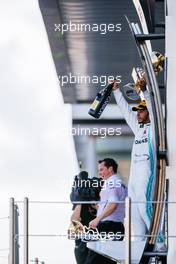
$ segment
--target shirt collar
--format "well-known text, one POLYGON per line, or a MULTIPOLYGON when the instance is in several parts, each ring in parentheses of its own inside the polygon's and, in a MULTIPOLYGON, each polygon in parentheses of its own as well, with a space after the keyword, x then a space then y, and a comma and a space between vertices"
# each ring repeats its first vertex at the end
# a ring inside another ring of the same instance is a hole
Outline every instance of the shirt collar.
POLYGON ((113 180, 115 176, 116 181, 118 178, 119 180, 119 176, 116 174, 111 175, 107 180, 104 181, 107 183, 113 180))

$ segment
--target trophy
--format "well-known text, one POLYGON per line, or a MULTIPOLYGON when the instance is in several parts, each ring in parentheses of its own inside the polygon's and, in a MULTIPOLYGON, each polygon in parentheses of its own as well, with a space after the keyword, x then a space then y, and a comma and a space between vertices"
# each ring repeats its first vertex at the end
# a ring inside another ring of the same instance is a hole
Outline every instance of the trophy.
MULTIPOLYGON (((139 67, 135 68, 133 68, 132 73, 132 77, 134 81, 134 83, 129 83, 123 86, 123 92, 124 96, 127 100, 128 101, 140 103, 139 102, 144 99, 143 96, 143 92, 142 94, 141 88, 145 86, 146 84, 145 78, 145 74, 144 70, 139 67)), ((155 75, 157 75, 163 70, 164 66, 165 57, 160 53, 156 51, 153 51, 151 54, 151 59, 155 75)))
POLYGON ((138 68, 133 68, 132 73, 132 77, 134 81, 134 83, 129 83, 123 86, 123 87, 122 91, 126 100, 131 102, 132 103, 134 102, 139 103, 142 99, 143 101, 143 95, 141 91, 141 86, 145 86, 145 79, 144 77, 145 73, 142 68, 136 67, 138 68))
POLYGON ((164 63, 165 59, 164 55, 163 55, 160 53, 156 51, 153 51, 151 54, 151 58, 154 71, 157 76, 158 74, 158 73, 162 71, 164 67, 164 63))

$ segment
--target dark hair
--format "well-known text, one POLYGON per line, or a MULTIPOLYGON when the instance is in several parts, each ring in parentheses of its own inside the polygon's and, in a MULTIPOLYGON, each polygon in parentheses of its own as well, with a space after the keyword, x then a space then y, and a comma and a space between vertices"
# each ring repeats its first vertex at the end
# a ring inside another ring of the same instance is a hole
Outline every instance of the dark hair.
POLYGON ((90 178, 89 179, 88 174, 86 171, 82 171, 77 175, 75 176, 71 191, 70 198, 72 202, 77 201, 96 201, 100 200, 100 199, 99 192, 100 194, 102 184, 101 183, 102 180, 101 179, 96 177, 90 178))
POLYGON ((99 164, 103 162, 104 162, 104 165, 108 168, 112 166, 114 173, 117 173, 118 165, 114 159, 108 158, 106 158, 102 160, 97 161, 99 162, 99 164))
POLYGON ((87 180, 88 178, 88 172, 86 171, 81 171, 78 175, 78 179, 83 180, 87 180))

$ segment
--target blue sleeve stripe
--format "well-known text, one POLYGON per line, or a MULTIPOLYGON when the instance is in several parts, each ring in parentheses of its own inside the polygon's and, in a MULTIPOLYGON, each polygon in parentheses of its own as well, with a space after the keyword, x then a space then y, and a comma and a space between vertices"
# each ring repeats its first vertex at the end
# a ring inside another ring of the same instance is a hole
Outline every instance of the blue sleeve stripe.
MULTIPOLYGON (((149 158, 150 166, 150 173, 148 182, 147 186, 146 195, 146 201, 151 201, 152 199, 152 194, 154 179, 154 168, 155 164, 154 163, 154 159, 152 147, 150 139, 150 128, 149 126, 148 135, 148 144, 149 154, 150 160, 149 158)), ((149 220, 150 222, 152 217, 153 211, 153 207, 152 203, 146 203, 146 212, 149 220)))

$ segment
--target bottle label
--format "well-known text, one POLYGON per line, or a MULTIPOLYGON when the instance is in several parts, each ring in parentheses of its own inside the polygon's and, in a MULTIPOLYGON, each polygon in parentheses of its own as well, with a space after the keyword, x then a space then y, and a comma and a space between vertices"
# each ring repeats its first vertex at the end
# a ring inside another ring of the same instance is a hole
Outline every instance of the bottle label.
POLYGON ((99 103, 99 101, 95 99, 90 108, 93 110, 95 110, 99 103))
POLYGON ((99 117, 101 115, 104 110, 110 99, 110 94, 106 99, 101 107, 101 108, 98 113, 99 117))

